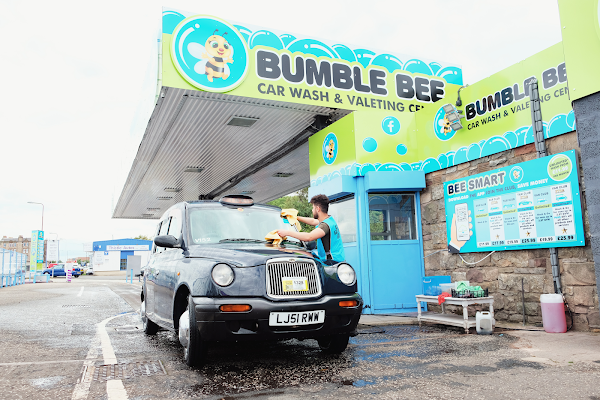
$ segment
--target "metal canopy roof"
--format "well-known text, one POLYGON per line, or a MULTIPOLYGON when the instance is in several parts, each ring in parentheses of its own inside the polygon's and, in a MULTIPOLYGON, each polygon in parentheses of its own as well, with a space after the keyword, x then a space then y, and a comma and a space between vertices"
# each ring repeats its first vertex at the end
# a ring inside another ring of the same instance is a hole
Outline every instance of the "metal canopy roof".
POLYGON ((331 123, 351 112, 324 107, 250 98, 214 93, 163 87, 114 212, 112 218, 157 219, 172 205, 178 202, 218 197, 230 193, 248 193, 258 202, 269 201, 309 185, 309 162, 308 137, 325 126, 324 122, 331 123), (233 126, 227 124, 235 116, 258 120, 250 127, 233 126))

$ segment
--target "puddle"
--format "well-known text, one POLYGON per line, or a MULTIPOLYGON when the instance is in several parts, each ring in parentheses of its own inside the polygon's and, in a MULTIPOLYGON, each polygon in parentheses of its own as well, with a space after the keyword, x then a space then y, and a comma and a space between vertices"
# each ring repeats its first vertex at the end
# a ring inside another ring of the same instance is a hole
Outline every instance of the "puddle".
POLYGON ((31 385, 39 389, 50 389, 54 387, 66 377, 63 376, 53 376, 55 377, 50 377, 34 379, 30 380, 31 385))

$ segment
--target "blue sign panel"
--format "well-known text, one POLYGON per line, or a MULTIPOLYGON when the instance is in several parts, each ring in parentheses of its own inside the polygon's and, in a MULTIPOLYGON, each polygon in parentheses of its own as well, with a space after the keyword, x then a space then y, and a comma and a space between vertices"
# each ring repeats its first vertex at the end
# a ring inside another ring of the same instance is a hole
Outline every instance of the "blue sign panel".
POLYGON ((565 152, 444 183, 444 191, 448 245, 450 252, 460 253, 539 248, 585 246, 576 156, 575 150, 565 152))

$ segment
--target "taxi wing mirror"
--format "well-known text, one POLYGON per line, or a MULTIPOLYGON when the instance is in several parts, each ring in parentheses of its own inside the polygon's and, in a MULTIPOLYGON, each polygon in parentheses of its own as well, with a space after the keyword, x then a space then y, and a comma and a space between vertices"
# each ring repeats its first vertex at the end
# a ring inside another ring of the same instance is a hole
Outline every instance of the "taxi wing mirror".
POLYGON ((180 247, 180 245, 178 241, 178 239, 171 235, 161 235, 154 238, 154 242, 158 247, 171 248, 176 248, 180 247))

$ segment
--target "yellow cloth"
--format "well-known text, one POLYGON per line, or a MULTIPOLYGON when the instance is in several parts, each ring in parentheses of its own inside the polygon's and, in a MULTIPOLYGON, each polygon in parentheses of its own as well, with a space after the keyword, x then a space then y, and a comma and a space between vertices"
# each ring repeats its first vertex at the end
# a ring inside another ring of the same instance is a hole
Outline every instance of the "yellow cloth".
POLYGON ((298 210, 294 209, 282 209, 281 213, 281 217, 287 219, 290 224, 295 226, 298 232, 300 232, 301 231, 301 227, 300 223, 297 218, 298 212, 298 210))
POLYGON ((270 231, 265 237, 265 240, 273 244, 278 246, 281 242, 287 238, 288 237, 283 237, 283 238, 278 235, 277 230, 272 230, 274 231, 270 231))

